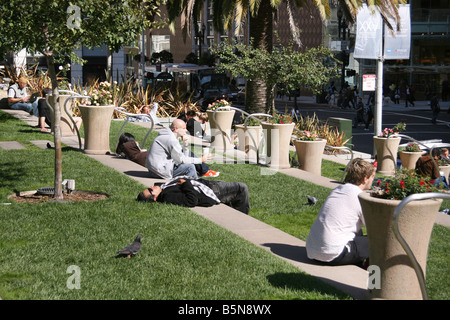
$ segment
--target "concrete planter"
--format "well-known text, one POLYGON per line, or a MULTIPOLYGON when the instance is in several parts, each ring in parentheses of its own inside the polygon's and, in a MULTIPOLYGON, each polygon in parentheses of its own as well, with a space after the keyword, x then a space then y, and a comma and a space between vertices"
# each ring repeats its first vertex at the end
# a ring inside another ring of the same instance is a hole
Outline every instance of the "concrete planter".
POLYGON ((215 120, 214 117, 214 111, 207 110, 207 113, 211 131, 211 148, 223 150, 232 150, 233 148, 231 136, 231 129, 234 116, 236 110, 220 110, 215 113, 215 120))
MULTIPOLYGON (((74 125, 69 116, 66 112, 64 108, 65 101, 71 96, 69 95, 59 95, 59 104, 61 115, 61 123, 60 121, 61 135, 64 136, 71 136, 75 135, 74 130, 74 125)), ((71 98, 67 104, 66 108, 72 117, 73 113, 73 101, 71 98)), ((55 109, 53 101, 53 95, 49 95, 47 99, 50 105, 52 106, 53 110, 55 109)), ((51 116, 52 126, 51 130, 54 132, 54 111, 50 112, 51 116)))
MULTIPOLYGON (((409 259, 400 243, 395 236, 392 226, 395 209, 401 201, 376 198, 366 192, 359 194, 359 200, 361 204, 365 221, 369 244, 370 265, 380 267, 380 288, 369 290, 369 298, 376 299, 393 299, 398 300, 409 299, 422 299, 422 294, 417 276, 409 259)), ((425 275, 429 240, 442 199, 430 199, 410 202, 404 207, 399 219, 399 230, 413 252, 425 275)))
POLYGON ((398 147, 400 143, 401 139, 400 137, 390 138, 388 139, 384 137, 373 136, 376 151, 377 159, 377 171, 381 174, 391 176, 395 174, 397 158, 398 147))
POLYGON ((247 126, 247 129, 243 124, 235 126, 235 132, 237 135, 239 140, 239 144, 238 149, 241 151, 245 152, 246 156, 246 161, 251 161, 257 163, 257 157, 262 131, 262 125, 254 126, 247 126))
POLYGON ((79 108, 82 116, 84 127, 84 152, 88 154, 105 154, 110 151, 109 141, 109 137, 111 120, 115 105, 99 106, 94 106, 80 105, 79 108))
POLYGON ((267 156, 266 159, 266 165, 274 169, 281 169, 290 168, 289 155, 289 147, 292 133, 295 125, 294 123, 288 124, 275 124, 263 122, 262 125, 266 143, 267 156))
POLYGON ((442 166, 439 166, 439 171, 444 173, 444 175, 446 179, 447 183, 449 183, 450 166, 450 165, 446 165, 442 166))
POLYGON ((402 167, 411 170, 415 169, 415 166, 418 159, 422 156, 424 152, 423 151, 419 152, 418 152, 399 151, 399 157, 401 161, 402 167))
POLYGON ((321 170, 322 158, 325 147, 327 140, 325 139, 317 139, 314 141, 309 141, 297 140, 293 142, 295 146, 299 164, 301 169, 315 174, 321 175, 321 170))

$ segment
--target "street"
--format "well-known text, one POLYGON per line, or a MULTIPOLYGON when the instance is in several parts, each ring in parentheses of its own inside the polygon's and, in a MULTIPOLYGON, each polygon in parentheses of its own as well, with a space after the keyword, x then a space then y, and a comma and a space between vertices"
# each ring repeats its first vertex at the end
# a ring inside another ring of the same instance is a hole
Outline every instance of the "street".
MULTIPOLYGON (((437 124, 431 124, 432 111, 426 101, 415 101, 415 107, 405 107, 404 102, 396 105, 391 102, 383 106, 382 119, 382 128, 391 128, 400 122, 406 122, 406 131, 401 133, 420 141, 425 140, 440 139, 445 143, 450 143, 450 113, 446 113, 450 106, 450 102, 440 102, 441 110, 438 116, 437 124)), ((320 120, 325 121, 331 117, 335 117, 349 119, 353 120, 356 115, 355 109, 342 109, 323 104, 318 104, 314 103, 311 97, 300 97, 298 103, 301 115, 311 117, 315 114, 320 120)), ((364 125, 360 123, 358 128, 352 128, 352 136, 353 150, 366 153, 373 154, 373 141, 374 129, 373 125, 369 125, 369 131, 364 131, 364 125)), ((288 101, 286 97, 285 99, 276 100, 276 107, 279 112, 291 111, 293 105, 293 101, 288 101)), ((409 142, 407 139, 402 139, 401 144, 409 142)))

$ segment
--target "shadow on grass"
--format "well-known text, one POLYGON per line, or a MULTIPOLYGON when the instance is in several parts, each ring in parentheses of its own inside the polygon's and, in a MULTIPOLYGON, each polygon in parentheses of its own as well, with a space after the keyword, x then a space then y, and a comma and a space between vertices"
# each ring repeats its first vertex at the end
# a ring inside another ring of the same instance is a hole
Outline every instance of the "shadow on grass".
POLYGON ((318 295, 329 295, 330 297, 334 297, 338 299, 350 299, 351 297, 339 290, 326 283, 321 281, 317 278, 307 274, 297 273, 276 273, 268 276, 267 277, 268 282, 275 287, 290 290, 305 291, 312 292, 318 295))
POLYGON ((0 169, 0 187, 7 187, 9 188, 14 187, 15 183, 16 182, 22 179, 26 172, 24 166, 26 165, 25 161, 12 161, 10 162, 6 162, 1 164, 0 169))
MULTIPOLYGON (((331 294, 336 295, 340 299, 349 298, 344 292, 355 292, 357 298, 365 296, 365 290, 327 279, 322 280, 328 283, 323 282, 323 286, 318 286, 317 283, 318 283, 317 279, 321 279, 313 276, 294 273, 281 273, 269 276, 268 279, 271 284, 278 287, 300 290, 315 291, 321 294, 331 294), (344 291, 343 292, 336 289, 336 287, 344 291)), ((307 257, 305 246, 298 246, 276 243, 264 243, 263 246, 270 248, 270 251, 277 255, 290 260, 312 265, 323 265, 318 262, 313 261, 307 257)))

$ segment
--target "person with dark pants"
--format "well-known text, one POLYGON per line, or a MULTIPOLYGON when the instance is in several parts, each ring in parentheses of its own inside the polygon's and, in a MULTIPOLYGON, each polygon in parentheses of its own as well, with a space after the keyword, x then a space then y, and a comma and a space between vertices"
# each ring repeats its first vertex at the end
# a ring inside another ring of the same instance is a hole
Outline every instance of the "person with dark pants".
POLYGON ((41 131, 49 133, 51 130, 46 128, 47 124, 50 128, 51 126, 51 116, 49 107, 48 107, 46 98, 47 94, 51 92, 51 88, 45 88, 42 92, 42 96, 38 101, 37 107, 38 109, 38 127, 40 127, 41 131))
POLYGON ((440 107, 439 102, 436 95, 433 95, 433 96, 430 101, 430 105, 432 110, 432 118, 431 122, 434 124, 438 123, 437 122, 437 118, 440 111, 440 107))
POLYGON ((373 113, 374 106, 374 102, 373 99, 370 103, 370 105, 365 108, 367 115, 366 121, 365 124, 365 129, 363 130, 369 130, 369 125, 371 124, 374 117, 374 111, 373 113))
POLYGON ((356 158, 350 162, 345 180, 345 184, 339 186, 332 190, 322 206, 315 221, 312 225, 306 241, 306 250, 308 258, 324 264, 333 265, 340 265, 353 264, 363 267, 369 256, 368 239, 362 233, 361 228, 365 223, 360 202, 358 196, 360 193, 370 189, 375 176, 376 169, 373 164, 360 158, 356 158))
POLYGON ((239 182, 211 181, 203 179, 193 179, 186 176, 175 178, 163 184, 157 184, 140 192, 137 198, 138 201, 168 203, 188 207, 193 207, 197 206, 208 207, 222 203, 248 215, 250 208, 249 203, 248 188, 246 184, 239 182))

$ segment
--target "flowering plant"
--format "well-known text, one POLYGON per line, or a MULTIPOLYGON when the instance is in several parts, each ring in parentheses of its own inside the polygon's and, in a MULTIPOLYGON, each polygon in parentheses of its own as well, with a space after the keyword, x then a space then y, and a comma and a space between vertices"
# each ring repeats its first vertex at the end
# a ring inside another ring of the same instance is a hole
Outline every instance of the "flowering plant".
MULTIPOLYGON (((260 125, 260 121, 252 117, 248 118, 248 119, 246 123, 247 126, 258 126, 260 125)), ((246 119, 244 115, 242 115, 241 119, 243 125, 246 119)))
POLYGON ((421 150, 418 144, 413 142, 414 143, 407 143, 409 144, 405 147, 404 151, 411 152, 421 152, 421 150))
POLYGON ((303 131, 300 133, 300 137, 299 135, 298 140, 307 141, 315 141, 318 137, 318 135, 309 131, 303 131))
POLYGON ((119 88, 116 87, 117 82, 110 83, 106 81, 102 82, 97 82, 92 86, 91 86, 86 94, 90 96, 90 97, 86 103, 88 105, 92 105, 96 106, 107 105, 115 104, 115 102, 119 88))
MULTIPOLYGON (((220 107, 229 107, 230 105, 229 101, 225 100, 226 99, 222 99, 220 100, 214 101, 214 102, 208 105, 208 110, 214 111, 215 110, 220 107)), ((225 110, 227 109, 222 109, 218 111, 225 110)))
POLYGON ((287 114, 276 114, 272 117, 269 119, 270 123, 275 124, 288 124, 292 123, 293 120, 292 117, 287 114))
POLYGON ((406 130, 406 123, 399 123, 396 125, 391 129, 387 128, 383 129, 383 130, 380 134, 381 137, 386 137, 386 138, 392 135, 406 130))
POLYGON ((414 170, 410 170, 402 169, 397 172, 394 177, 387 177, 374 180, 372 187, 373 193, 371 194, 375 197, 394 200, 402 200, 411 194, 433 192, 437 192, 438 188, 429 182, 430 178, 424 178, 417 174, 416 174, 414 170))

